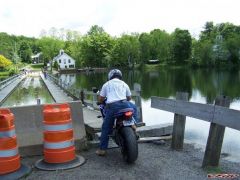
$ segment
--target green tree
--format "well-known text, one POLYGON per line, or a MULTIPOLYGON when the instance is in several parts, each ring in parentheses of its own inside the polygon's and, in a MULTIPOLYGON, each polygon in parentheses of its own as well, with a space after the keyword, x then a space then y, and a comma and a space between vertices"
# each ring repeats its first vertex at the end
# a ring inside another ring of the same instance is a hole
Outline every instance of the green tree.
POLYGON ((204 28, 205 29, 201 32, 200 36, 200 40, 207 40, 215 38, 214 31, 215 33, 215 28, 213 23, 211 20, 210 22, 206 22, 204 28))
POLYGON ((192 39, 190 34, 188 30, 182 30, 177 28, 172 35, 173 36, 172 47, 172 53, 174 61, 178 64, 183 64, 188 60, 190 59, 191 53, 192 43, 192 39))
POLYGON ((140 53, 140 44, 138 39, 138 35, 136 34, 129 35, 125 34, 126 35, 122 35, 120 38, 116 39, 115 44, 112 51, 112 58, 111 65, 114 66, 131 66, 131 68, 135 64, 139 63, 140 53))
POLYGON ((234 34, 225 41, 226 47, 228 50, 230 54, 228 58, 229 61, 234 65, 239 65, 240 63, 240 35, 238 34, 234 34))
POLYGON ((159 29, 156 29, 150 32, 151 40, 151 45, 152 59, 159 59, 161 63, 162 62, 166 62, 170 57, 170 53, 171 41, 170 35, 164 31, 163 31, 159 29))
POLYGON ((29 44, 27 43, 29 42, 23 41, 22 41, 19 48, 18 53, 19 55, 22 60, 22 62, 31 63, 31 59, 32 51, 29 44))
POLYGON ((84 61, 84 66, 101 67, 106 66, 107 64, 107 58, 106 58, 109 54, 112 47, 113 40, 112 39, 109 34, 106 33, 103 29, 103 28, 96 25, 95 25, 91 27, 87 35, 83 37, 81 48, 83 62, 84 61))
POLYGON ((1 54, 7 58, 9 58, 9 60, 12 56, 13 43, 14 43, 13 37, 9 35, 6 33, 1 32, 0 35, 0 54, 1 54))
POLYGON ((82 41, 82 37, 78 32, 74 31, 72 31, 68 30, 66 34, 66 39, 64 47, 65 52, 75 59, 76 62, 75 63, 76 67, 78 68, 83 66, 83 61, 81 49, 82 41))
POLYGON ((194 65, 201 66, 214 66, 215 64, 215 62, 213 56, 213 43, 210 42, 212 41, 205 39, 207 40, 196 42, 194 45, 194 52, 193 56, 194 56, 191 63, 194 65))
POLYGON ((44 63, 46 64, 47 63, 51 60, 58 54, 59 50, 63 48, 64 46, 64 42, 58 39, 49 37, 44 37, 40 39, 39 38, 38 45, 40 47, 41 51, 43 54, 44 63))
POLYGON ((151 52, 151 36, 147 33, 143 33, 139 36, 140 50, 140 63, 143 64, 147 63, 147 60, 152 59, 151 52))

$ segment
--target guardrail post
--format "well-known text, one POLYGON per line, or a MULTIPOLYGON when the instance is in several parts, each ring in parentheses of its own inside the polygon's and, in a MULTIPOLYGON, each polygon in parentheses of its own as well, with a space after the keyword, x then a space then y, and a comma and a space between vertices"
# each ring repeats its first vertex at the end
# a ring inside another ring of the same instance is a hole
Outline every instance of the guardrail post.
MULTIPOLYGON (((97 93, 94 93, 93 96, 92 102, 93 104, 93 108, 98 109, 97 102, 98 100, 97 95, 98 97, 97 93)), ((92 92, 94 92, 95 88, 96 90, 96 87, 92 87, 92 92)))
MULTIPOLYGON (((225 126, 219 125, 215 123, 211 123, 210 127, 209 134, 206 147, 203 161, 202 166, 203 168, 209 166, 218 166, 221 153, 221 151, 224 135, 225 130, 225 126)), ((215 101, 215 105, 227 107, 231 106, 230 105, 230 98, 225 96, 218 96, 215 101)))
POLYGON ((138 116, 139 122, 143 122, 142 113, 142 109, 141 94, 141 85, 137 83, 134 83, 134 91, 135 91, 137 96, 136 96, 135 100, 135 104, 137 107, 138 112, 138 116))
POLYGON ((37 105, 41 105, 41 99, 39 98, 37 98, 37 105))
MULTIPOLYGON (((174 120, 172 136, 171 148, 176 150, 180 150, 183 149, 184 138, 185 124, 186 120, 186 116, 185 116, 178 114, 175 113, 174 116, 174 120)), ((188 93, 178 92, 177 92, 176 96, 176 100, 188 101, 188 93)))
POLYGON ((62 79, 60 77, 59 81, 59 85, 62 89, 62 79))
POLYGON ((85 92, 84 91, 86 90, 82 89, 80 92, 80 99, 83 105, 85 105, 84 98, 85 100, 85 92))

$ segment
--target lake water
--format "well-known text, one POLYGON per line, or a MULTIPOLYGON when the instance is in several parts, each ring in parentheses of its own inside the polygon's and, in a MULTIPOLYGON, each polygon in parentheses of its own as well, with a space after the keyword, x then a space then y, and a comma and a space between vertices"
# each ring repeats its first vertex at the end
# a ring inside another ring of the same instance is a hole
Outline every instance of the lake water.
MULTIPOLYGON (((240 71, 224 71, 180 68, 178 69, 160 69, 152 71, 141 70, 129 71, 123 70, 123 80, 133 89, 134 83, 139 83, 142 89, 141 93, 142 97, 143 119, 146 125, 152 125, 164 123, 173 123, 173 113, 163 111, 151 108, 151 103, 150 96, 156 96, 168 98, 175 98, 176 92, 180 91, 189 93, 189 101, 193 102, 213 104, 215 99, 218 95, 224 95, 228 96, 232 99, 230 108, 240 110, 240 71)), ((75 74, 63 74, 59 75, 63 82, 68 83, 71 88, 85 88, 90 91, 92 87, 101 88, 102 84, 107 80, 107 72, 103 73, 75 74)), ((205 150, 210 124, 210 123, 196 119, 187 117, 185 132, 185 139, 194 143, 196 143, 196 146, 205 150)), ((222 152, 230 155, 225 158, 235 161, 240 162, 240 131, 229 128, 226 127, 222 152)))
POLYGON ((13 92, 6 100, 2 105, 2 107, 11 107, 16 106, 31 105, 35 105, 37 104, 37 100, 38 98, 41 99, 41 103, 43 104, 48 103, 53 103, 54 101, 52 97, 39 76, 35 76, 37 77, 26 77, 13 92))

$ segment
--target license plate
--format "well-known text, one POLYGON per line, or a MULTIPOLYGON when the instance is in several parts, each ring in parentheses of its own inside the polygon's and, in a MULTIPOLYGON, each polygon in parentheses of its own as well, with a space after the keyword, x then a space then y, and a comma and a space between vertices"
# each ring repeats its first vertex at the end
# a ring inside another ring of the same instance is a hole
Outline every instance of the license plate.
POLYGON ((129 121, 124 120, 123 123, 124 126, 130 126, 134 125, 134 121, 132 120, 127 120, 129 121))

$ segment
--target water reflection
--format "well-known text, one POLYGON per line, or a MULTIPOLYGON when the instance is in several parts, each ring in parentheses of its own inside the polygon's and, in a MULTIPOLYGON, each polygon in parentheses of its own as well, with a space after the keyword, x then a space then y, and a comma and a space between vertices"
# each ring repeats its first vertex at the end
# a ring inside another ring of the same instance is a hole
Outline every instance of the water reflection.
MULTIPOLYGON (((240 110, 240 71, 229 71, 194 69, 180 68, 178 69, 161 69, 154 71, 123 71, 123 80, 127 82, 132 90, 135 82, 141 84, 142 90, 142 96, 143 116, 144 122, 148 125, 173 122, 173 114, 168 112, 150 108, 150 96, 156 96, 170 98, 175 98, 176 92, 180 91, 189 92, 189 101, 193 102, 214 104, 214 101, 217 96, 223 94, 230 97, 232 101, 230 108, 236 109, 240 110)), ((185 138, 197 143, 199 145, 204 149, 206 144, 209 130, 210 123, 187 117, 185 138)), ((85 88, 89 90, 93 87, 98 87, 99 89, 106 80, 107 73, 92 73, 90 74, 73 74, 71 77, 76 79, 76 83, 71 85, 71 88, 85 88)), ((240 161, 238 153, 240 150, 240 132, 226 127, 223 148, 222 152, 232 154, 228 158, 232 158, 236 161, 240 161)), ((68 75, 61 74, 61 78, 68 75)))
POLYGON ((49 103, 53 103, 54 101, 52 97, 40 78, 41 77, 26 77, 26 79, 22 81, 18 87, 7 99, 2 105, 2 107, 22 106, 23 105, 32 105, 37 104, 37 98, 40 98, 42 104, 49 103))

